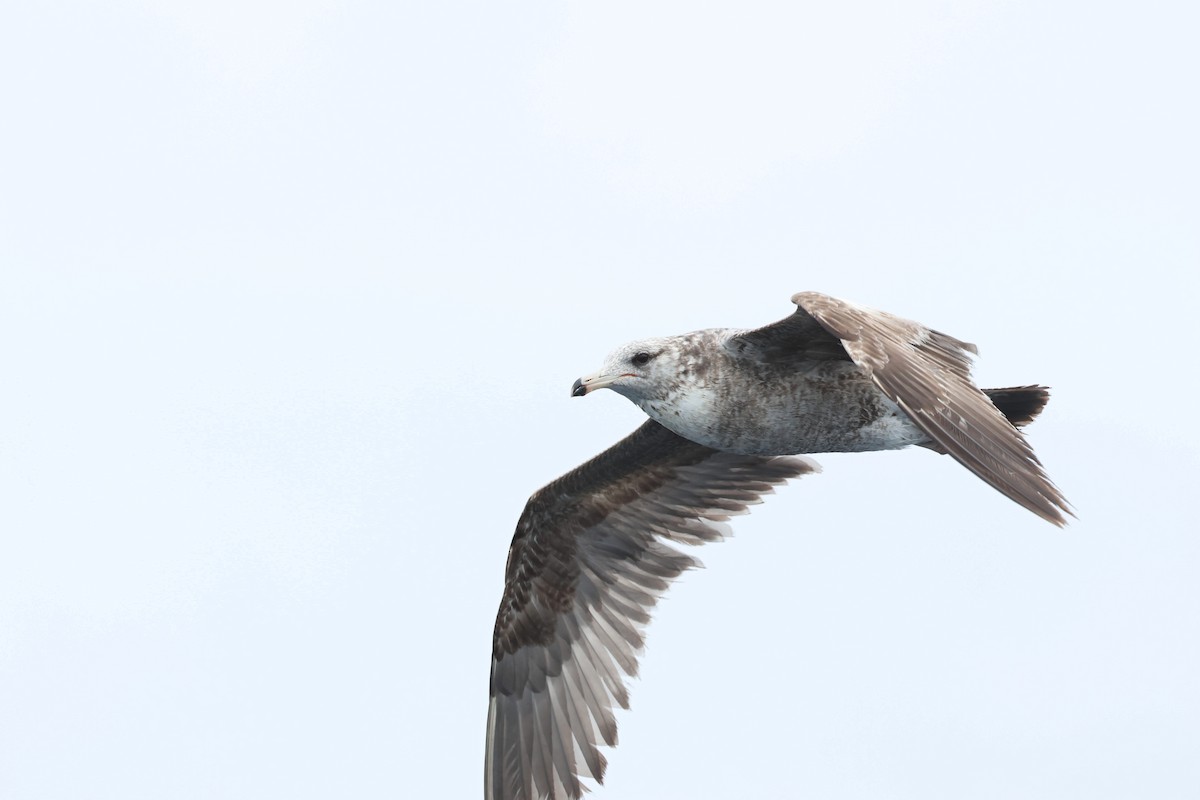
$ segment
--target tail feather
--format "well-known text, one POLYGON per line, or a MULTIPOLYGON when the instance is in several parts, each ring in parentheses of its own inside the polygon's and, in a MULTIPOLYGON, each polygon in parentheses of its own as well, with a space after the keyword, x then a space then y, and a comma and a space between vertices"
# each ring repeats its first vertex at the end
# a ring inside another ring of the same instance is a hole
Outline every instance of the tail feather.
POLYGON ((1026 386, 983 390, 992 402, 1016 428, 1021 428, 1033 421, 1045 407, 1049 399, 1049 387, 1037 385, 1026 386))

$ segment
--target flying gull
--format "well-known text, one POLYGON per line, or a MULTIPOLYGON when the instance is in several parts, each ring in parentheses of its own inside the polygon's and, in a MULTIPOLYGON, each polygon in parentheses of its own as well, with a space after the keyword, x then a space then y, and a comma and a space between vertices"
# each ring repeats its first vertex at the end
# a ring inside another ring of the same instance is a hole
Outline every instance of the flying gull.
POLYGON ((598 747, 617 743, 613 706, 629 707, 623 675, 634 676, 651 610, 675 577, 699 562, 668 543, 697 545, 725 537, 729 516, 742 513, 785 480, 820 470, 816 463, 795 453, 883 451, 917 445, 948 454, 1007 497, 1057 526, 1072 512, 1018 428, 1034 420, 1048 401, 1048 389, 1039 385, 979 390, 969 377, 975 346, 905 319, 811 291, 793 296, 797 311, 782 321, 754 330, 712 329, 634 342, 614 350, 599 371, 575 381, 573 397, 608 387, 636 403, 651 418, 627 438, 533 494, 522 513, 509 551, 504 592, 495 625, 485 763, 485 797, 489 800, 577 799, 588 789, 583 780, 603 781, 606 762, 598 747))

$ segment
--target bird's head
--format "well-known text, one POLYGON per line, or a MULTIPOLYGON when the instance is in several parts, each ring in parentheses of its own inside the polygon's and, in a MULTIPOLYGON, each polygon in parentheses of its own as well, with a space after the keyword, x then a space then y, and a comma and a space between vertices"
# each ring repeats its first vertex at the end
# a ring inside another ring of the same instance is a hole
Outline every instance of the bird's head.
POLYGON ((610 353, 600 370, 577 379, 572 387, 572 397, 580 397, 598 389, 609 388, 636 402, 640 400, 650 399, 660 393, 665 386, 671 383, 676 374, 674 352, 671 340, 664 338, 651 338, 629 343, 610 353))

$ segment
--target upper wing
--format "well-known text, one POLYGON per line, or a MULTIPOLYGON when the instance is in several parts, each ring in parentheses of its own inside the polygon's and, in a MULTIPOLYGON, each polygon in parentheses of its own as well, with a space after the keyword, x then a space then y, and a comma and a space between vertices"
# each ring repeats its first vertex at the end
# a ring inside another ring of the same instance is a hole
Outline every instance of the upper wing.
POLYGON ((838 340, 855 363, 867 371, 882 391, 905 412, 940 447, 990 485, 1024 507, 1058 526, 1065 525, 1070 506, 1048 476, 1025 438, 970 379, 970 355, 977 352, 975 346, 906 319, 813 292, 803 292, 792 297, 798 308, 791 318, 778 324, 781 334, 789 330, 806 330, 816 323, 838 340))
POLYGON ((650 611, 675 577, 699 562, 666 543, 699 544, 720 539, 728 532, 722 521, 742 512, 786 479, 819 470, 815 463, 801 457, 745 456, 715 451, 681 438, 649 420, 625 440, 533 494, 522 514, 509 553, 505 589, 495 625, 485 763, 485 798, 496 800, 579 798, 586 789, 580 778, 602 781, 606 762, 597 745, 617 743, 613 704, 629 707, 622 674, 634 676, 650 611))

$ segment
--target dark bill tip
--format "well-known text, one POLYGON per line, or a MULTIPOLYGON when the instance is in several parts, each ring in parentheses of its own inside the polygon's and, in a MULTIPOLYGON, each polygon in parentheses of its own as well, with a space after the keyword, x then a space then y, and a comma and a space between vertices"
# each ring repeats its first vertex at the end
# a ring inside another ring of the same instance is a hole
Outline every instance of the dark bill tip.
POLYGON ((572 386, 571 393, 571 397, 578 397, 586 395, 588 391, 587 387, 582 384, 582 379, 577 379, 572 386))

